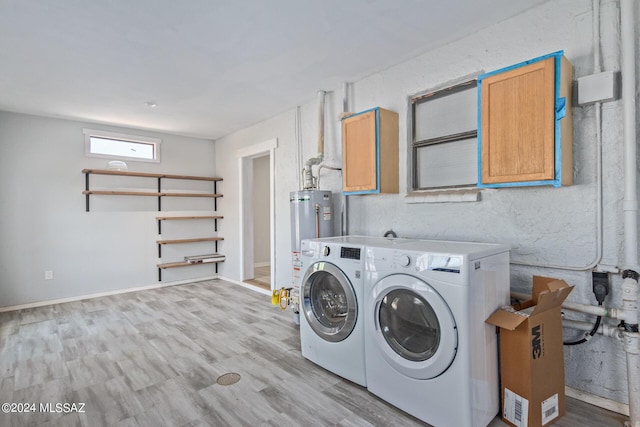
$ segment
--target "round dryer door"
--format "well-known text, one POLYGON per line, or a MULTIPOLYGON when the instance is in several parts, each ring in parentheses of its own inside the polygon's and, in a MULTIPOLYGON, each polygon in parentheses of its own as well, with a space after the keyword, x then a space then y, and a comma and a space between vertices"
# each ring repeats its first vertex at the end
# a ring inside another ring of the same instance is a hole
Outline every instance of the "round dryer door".
POLYGON ((373 289, 374 328, 375 344, 389 364, 400 373, 415 379, 429 379, 439 376, 447 370, 456 356, 458 339, 456 325, 452 314, 446 303, 439 293, 424 281, 408 275, 397 274, 388 276, 377 282, 373 289))
POLYGON ((303 313, 308 323, 316 334, 327 341, 334 342, 342 341, 350 335, 355 326, 357 318, 357 302, 355 292, 349 280, 339 268, 332 264, 325 262, 315 262, 307 271, 302 282, 301 292, 303 313))

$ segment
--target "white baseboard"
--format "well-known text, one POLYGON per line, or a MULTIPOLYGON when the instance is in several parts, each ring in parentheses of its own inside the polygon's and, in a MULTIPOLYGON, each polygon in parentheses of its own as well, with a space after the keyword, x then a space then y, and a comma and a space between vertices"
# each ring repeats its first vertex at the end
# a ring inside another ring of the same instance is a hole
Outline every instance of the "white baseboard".
POLYGON ((251 290, 265 295, 271 296, 272 292, 255 286, 249 285, 245 283, 232 279, 225 277, 219 276, 218 278, 221 280, 227 281, 240 286, 251 290))
POLYGON ((614 412, 624 415, 629 416, 629 405, 615 401, 606 398, 582 391, 565 386, 565 395, 590 404, 614 412))
POLYGON ((209 277, 205 277, 172 282, 160 283, 140 287, 128 288, 105 292, 99 293, 89 294, 52 300, 42 301, 24 304, 0 307, 0 312, 7 312, 50 305, 83 300, 127 293, 173 286, 197 282, 216 279, 219 277, 217 276, 211 276, 209 277))

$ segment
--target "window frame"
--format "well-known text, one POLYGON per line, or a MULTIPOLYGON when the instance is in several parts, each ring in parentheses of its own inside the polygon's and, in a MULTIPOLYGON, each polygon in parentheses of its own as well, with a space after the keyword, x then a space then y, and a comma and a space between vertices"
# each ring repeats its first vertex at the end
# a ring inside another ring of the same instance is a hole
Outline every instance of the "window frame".
POLYGON ((160 163, 160 147, 162 140, 157 138, 107 131, 83 128, 85 148, 85 156, 90 157, 143 162, 160 163), (153 146, 153 159, 137 157, 95 153, 91 152, 91 137, 130 143, 144 144, 153 146))
POLYGON ((468 76, 455 82, 446 84, 436 88, 423 91, 409 96, 408 101, 410 112, 408 116, 411 123, 408 127, 409 153, 409 164, 410 172, 408 181, 409 189, 408 193, 419 193, 462 189, 477 188, 477 181, 472 183, 443 186, 423 187, 418 186, 419 173, 418 164, 418 149, 433 145, 458 141, 474 138, 478 139, 478 130, 477 123, 474 130, 467 131, 416 141, 416 105, 477 87, 478 83, 478 79, 476 73, 472 76, 468 76))

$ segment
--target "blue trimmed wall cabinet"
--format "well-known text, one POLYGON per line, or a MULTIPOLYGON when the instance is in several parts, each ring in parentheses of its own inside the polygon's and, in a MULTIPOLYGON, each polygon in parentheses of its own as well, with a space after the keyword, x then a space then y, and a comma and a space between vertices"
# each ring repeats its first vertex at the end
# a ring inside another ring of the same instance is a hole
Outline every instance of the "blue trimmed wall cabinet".
POLYGON ((551 185, 555 187, 572 184, 572 136, 573 130, 571 108, 573 67, 563 54, 563 50, 515 65, 478 76, 478 187, 501 187, 551 185))
POLYGON ((351 195, 356 194, 399 193, 399 153, 398 142, 399 134, 397 113, 377 107, 347 117, 342 120, 343 180, 343 193, 351 195))

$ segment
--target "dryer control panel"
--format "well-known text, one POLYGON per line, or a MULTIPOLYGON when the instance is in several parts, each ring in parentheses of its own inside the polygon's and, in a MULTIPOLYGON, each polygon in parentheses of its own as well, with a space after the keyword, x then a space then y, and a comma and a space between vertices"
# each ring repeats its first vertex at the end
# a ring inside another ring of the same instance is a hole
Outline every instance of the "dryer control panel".
POLYGON ((447 272, 454 273, 459 273, 462 266, 463 260, 461 256, 457 256, 446 254, 429 254, 427 268, 430 270, 447 272))

